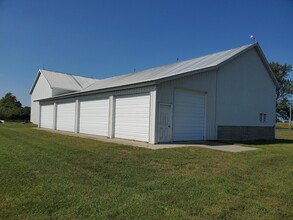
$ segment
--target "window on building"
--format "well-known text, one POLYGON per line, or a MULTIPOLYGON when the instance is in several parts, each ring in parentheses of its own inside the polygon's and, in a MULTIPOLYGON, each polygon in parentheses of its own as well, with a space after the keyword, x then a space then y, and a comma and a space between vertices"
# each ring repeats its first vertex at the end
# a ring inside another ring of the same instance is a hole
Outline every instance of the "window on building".
POLYGON ((259 117, 259 121, 262 122, 263 122, 263 113, 260 113, 259 117))

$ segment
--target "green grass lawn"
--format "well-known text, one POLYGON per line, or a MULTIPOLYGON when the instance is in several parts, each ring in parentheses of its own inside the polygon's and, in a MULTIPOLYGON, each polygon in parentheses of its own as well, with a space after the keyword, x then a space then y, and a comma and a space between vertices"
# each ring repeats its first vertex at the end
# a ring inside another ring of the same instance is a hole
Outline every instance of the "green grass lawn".
POLYGON ((255 151, 236 153, 223 152, 201 148, 187 148, 156 150, 157 151, 89 140, 76 137, 63 136, 35 129, 30 125, 9 123, 0 125, 0 219, 99 219, 103 218, 118 219, 234 219, 293 219, 293 131, 283 130, 277 130, 277 137, 284 139, 273 142, 257 143, 246 145, 261 148, 255 151))

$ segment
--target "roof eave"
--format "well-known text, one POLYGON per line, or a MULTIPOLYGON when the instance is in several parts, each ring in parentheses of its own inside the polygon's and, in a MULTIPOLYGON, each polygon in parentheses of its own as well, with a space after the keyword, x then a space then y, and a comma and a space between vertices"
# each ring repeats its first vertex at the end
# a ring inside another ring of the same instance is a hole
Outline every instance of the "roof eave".
POLYGON ((201 73, 214 70, 218 69, 218 65, 213 65, 215 66, 212 66, 196 70, 193 70, 179 74, 177 74, 173 76, 171 76, 155 80, 159 83, 162 83, 167 81, 174 80, 180 78, 186 77, 192 75, 201 73))
POLYGON ((40 101, 49 101, 58 100, 66 98, 71 98, 75 97, 88 95, 100 93, 104 93, 113 91, 118 90, 123 90, 140 87, 150 86, 158 84, 156 81, 150 81, 152 82, 136 83, 138 84, 127 85, 116 87, 108 88, 97 90, 81 92, 75 92, 68 94, 61 95, 43 99, 32 100, 35 102, 40 101))
POLYGON ((270 75, 270 76, 274 83, 277 88, 281 88, 280 87, 279 83, 270 67, 269 63, 266 58, 261 48, 257 42, 255 49, 256 47, 256 50, 258 53, 262 61, 270 75))
POLYGON ((39 69, 38 72, 36 76, 32 86, 29 93, 31 95, 33 91, 40 76, 41 72, 39 69))
POLYGON ((77 92, 82 90, 80 89, 71 89, 59 87, 51 87, 52 89, 56 89, 65 90, 71 92, 77 92))

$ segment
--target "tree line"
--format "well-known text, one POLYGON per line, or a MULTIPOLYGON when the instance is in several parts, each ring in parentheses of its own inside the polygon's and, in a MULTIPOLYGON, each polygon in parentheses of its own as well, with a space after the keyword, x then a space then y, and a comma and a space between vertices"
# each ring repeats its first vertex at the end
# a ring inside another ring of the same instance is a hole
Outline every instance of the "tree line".
POLYGON ((5 96, 0 99, 0 120, 13 121, 30 121, 30 107, 25 106, 23 108, 21 102, 17 100, 16 96, 9 92, 10 93, 6 93, 5 96))
POLYGON ((287 64, 283 64, 283 65, 277 62, 270 62, 270 67, 274 74, 279 84, 279 86, 276 90, 276 117, 277 121, 288 120, 288 118, 290 110, 290 106, 292 103, 293 86, 293 82, 291 78, 290 79, 289 74, 292 70, 292 66, 287 64))

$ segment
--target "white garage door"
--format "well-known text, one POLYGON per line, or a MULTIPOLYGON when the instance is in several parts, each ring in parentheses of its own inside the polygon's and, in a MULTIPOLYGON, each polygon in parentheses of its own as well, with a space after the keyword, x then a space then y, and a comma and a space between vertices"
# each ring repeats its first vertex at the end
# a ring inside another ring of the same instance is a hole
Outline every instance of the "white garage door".
POLYGON ((81 133, 92 134, 97 135, 108 136, 109 114, 109 99, 103 99, 105 100, 85 101, 80 102, 80 125, 79 132, 81 133))
POLYGON ((41 108, 41 116, 40 127, 45 128, 53 129, 53 114, 54 106, 52 105, 42 105, 41 108))
POLYGON ((57 130, 70 131, 74 132, 75 120, 75 103, 63 103, 61 104, 57 104, 57 123, 56 128, 57 130))
POLYGON ((116 98, 115 126, 115 137, 127 139, 143 141, 148 142, 149 140, 149 123, 150 101, 150 94, 143 94, 141 95, 135 95, 119 97, 116 98))
POLYGON ((191 91, 183 90, 175 90, 174 111, 173 134, 173 141, 180 141, 201 140, 205 140, 205 117, 206 95, 203 93, 199 93, 191 91))

